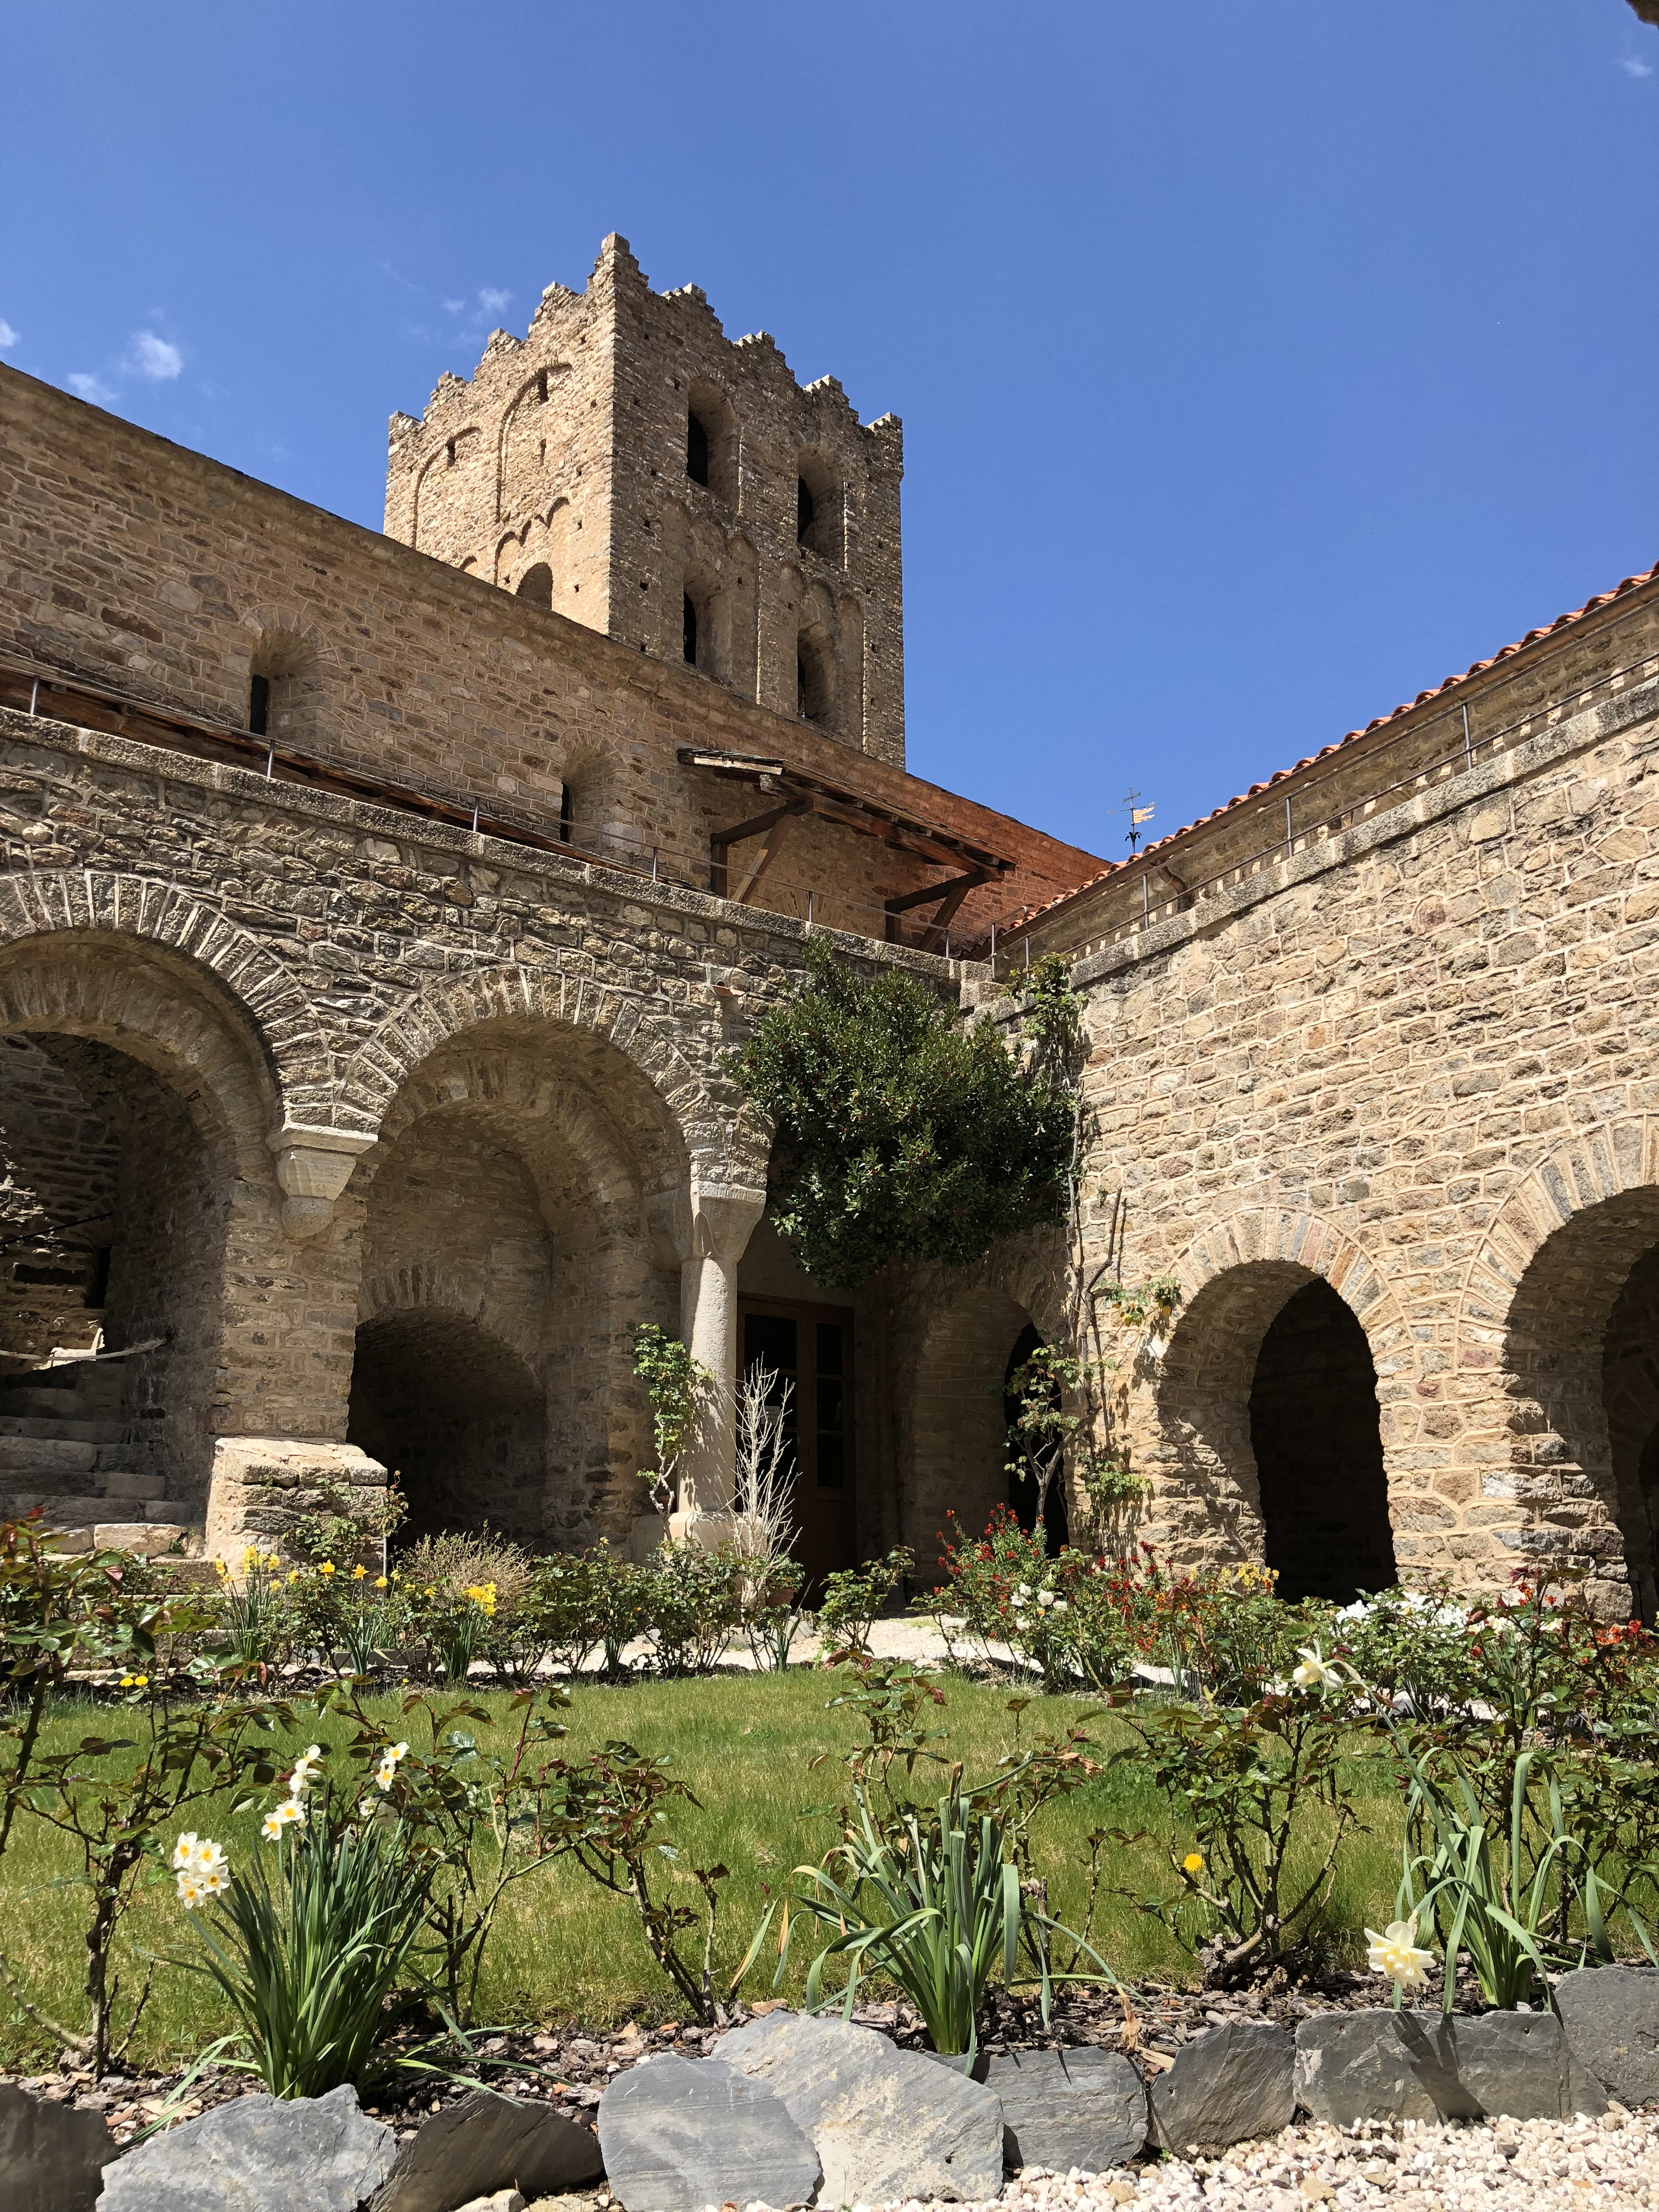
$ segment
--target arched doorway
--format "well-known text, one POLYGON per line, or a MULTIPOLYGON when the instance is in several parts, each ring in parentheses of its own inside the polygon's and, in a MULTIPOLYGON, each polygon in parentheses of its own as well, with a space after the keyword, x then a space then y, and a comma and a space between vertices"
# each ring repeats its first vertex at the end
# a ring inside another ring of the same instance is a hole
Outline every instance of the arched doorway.
POLYGON ((1267 1565, 1279 1574, 1279 1595, 1291 1601, 1310 1595, 1341 1601, 1395 1585, 1397 1577, 1378 1418, 1375 1367, 1364 1329, 1348 1306, 1324 1279, 1317 1279, 1292 1293, 1269 1324, 1257 1354, 1249 1398, 1250 1437, 1260 1489, 1267 1565))
POLYGON ((908 1535, 926 1570, 937 1555, 938 1545, 957 1533, 974 1537, 982 1534, 993 1512, 1011 1504, 1008 1424, 1005 1397, 1014 1349, 1033 1328, 1031 1313, 1005 1291, 985 1285, 969 1285, 939 1304, 917 1346, 909 1405, 910 1465, 904 1516, 908 1535))
POLYGON ((1505 1486, 1531 1513, 1526 1553, 1545 1570, 1565 1562, 1590 1577, 1592 1600, 1604 1613, 1622 1614, 1630 1606, 1650 1623, 1659 1611, 1659 1188, 1642 1185, 1582 1210, 1540 1243, 1516 1285, 1503 1340, 1512 1468, 1505 1486))
POLYGON ((472 1320, 457 1313, 422 1308, 366 1322, 357 1331, 348 1437, 397 1475, 410 1511, 399 1539, 489 1527, 497 1533, 537 1540, 541 1536, 545 1467, 545 1409, 543 1387, 526 1362, 472 1320))
POLYGON ((1350 1305, 1322 1275, 1297 1260, 1263 1258, 1221 1267, 1179 1311, 1161 1365, 1156 1455, 1164 1498, 1179 1509, 1182 1547, 1222 1559, 1262 1559, 1279 1571, 1281 1596, 1324 1595, 1342 1601, 1396 1582, 1374 1361, 1366 1332, 1350 1305))
POLYGON ((1003 1382, 1005 1458, 1008 1479, 1008 1502, 1022 1528, 1030 1534, 1036 1528, 1040 1502, 1048 1553, 1054 1557, 1070 1542, 1065 1468, 1053 1466, 1052 1446, 1045 1453, 1041 1438, 1032 1446, 1023 1443, 1019 1426, 1023 1410, 1037 1396, 1046 1404, 1055 1405, 1060 1395, 1056 1385, 1030 1369, 1032 1356, 1043 1348, 1044 1340, 1034 1324, 1028 1324, 1017 1340, 1009 1356, 1003 1382), (1042 1475, 1049 1475, 1045 1489, 1042 1475))

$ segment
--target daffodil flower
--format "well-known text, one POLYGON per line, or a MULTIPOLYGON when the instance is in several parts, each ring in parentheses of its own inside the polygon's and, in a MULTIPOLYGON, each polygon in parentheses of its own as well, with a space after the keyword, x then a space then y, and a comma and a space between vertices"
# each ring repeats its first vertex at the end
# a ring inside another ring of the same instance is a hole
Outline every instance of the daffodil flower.
POLYGON ((1368 1944, 1367 1971, 1389 1977, 1398 1988, 1407 1990, 1420 1990, 1427 1979, 1426 1972, 1433 1959, 1433 1953, 1416 1947, 1417 1923, 1415 1915, 1390 1923, 1382 1934, 1369 1928, 1364 1930, 1368 1944))
POLYGON ((175 1870, 188 1868, 193 1864, 198 1842, 197 1832, 182 1832, 177 1838, 173 1851, 172 1863, 175 1870))
POLYGON ((306 1815, 304 1806, 295 1798, 289 1798, 265 1816, 262 1823, 262 1831, 267 1840, 278 1840, 287 1826, 305 1824, 306 1815))
POLYGON ((1343 1678, 1338 1670, 1324 1660, 1318 1647, 1298 1647, 1298 1656, 1301 1662, 1293 1671, 1291 1680, 1296 1687, 1304 1691, 1342 1687, 1343 1678))

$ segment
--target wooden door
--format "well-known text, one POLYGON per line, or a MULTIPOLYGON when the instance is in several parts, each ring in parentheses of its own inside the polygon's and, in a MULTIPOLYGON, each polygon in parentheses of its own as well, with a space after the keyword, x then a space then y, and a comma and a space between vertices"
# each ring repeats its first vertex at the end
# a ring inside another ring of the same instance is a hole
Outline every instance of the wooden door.
POLYGON ((816 1595, 826 1573, 857 1565, 856 1500, 853 1443, 853 1310, 797 1302, 744 1298, 738 1303, 744 1373, 763 1363, 792 1388, 787 1419, 787 1436, 795 1477, 796 1556, 806 1570, 808 1595, 816 1595))

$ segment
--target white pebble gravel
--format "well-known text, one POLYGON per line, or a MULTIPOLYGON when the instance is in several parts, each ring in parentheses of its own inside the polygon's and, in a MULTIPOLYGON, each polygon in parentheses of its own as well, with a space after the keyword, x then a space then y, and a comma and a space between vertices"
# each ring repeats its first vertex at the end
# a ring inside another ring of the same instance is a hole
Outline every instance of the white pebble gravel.
MULTIPOLYGON (((1584 2212, 1587 2206, 1659 2208, 1659 2112, 1627 2113, 1616 2109, 1599 2118, 1363 2127, 1346 2131, 1322 2123, 1295 2125, 1265 2141, 1240 2144, 1216 2157, 1170 2158, 1139 2167, 1060 2176, 1029 2169, 1005 2187, 994 2212, 1122 2212, 1132 2204, 1138 2212, 1305 2212, 1326 2203, 1346 2212, 1584 2212)), ((921 2212, 915 2200, 898 2212, 921 2212)))

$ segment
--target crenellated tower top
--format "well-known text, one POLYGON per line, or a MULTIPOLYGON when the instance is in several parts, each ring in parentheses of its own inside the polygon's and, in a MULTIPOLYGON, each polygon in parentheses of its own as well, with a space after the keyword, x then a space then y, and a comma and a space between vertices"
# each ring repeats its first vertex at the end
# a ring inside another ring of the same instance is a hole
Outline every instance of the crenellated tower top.
POLYGON ((495 330, 471 380, 445 374, 420 417, 392 416, 385 529, 400 541, 664 659, 685 663, 777 712, 808 720, 849 744, 902 766, 904 754, 901 532, 902 423, 891 414, 862 425, 833 375, 801 386, 769 333, 728 340, 700 286, 653 293, 624 238, 606 238, 584 291, 549 285, 523 338, 495 330))

